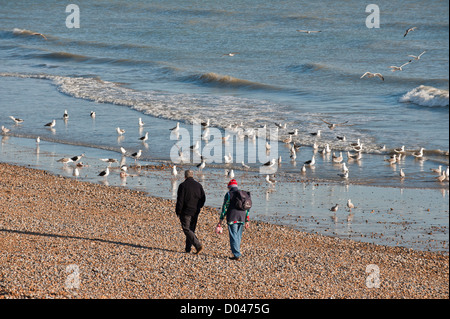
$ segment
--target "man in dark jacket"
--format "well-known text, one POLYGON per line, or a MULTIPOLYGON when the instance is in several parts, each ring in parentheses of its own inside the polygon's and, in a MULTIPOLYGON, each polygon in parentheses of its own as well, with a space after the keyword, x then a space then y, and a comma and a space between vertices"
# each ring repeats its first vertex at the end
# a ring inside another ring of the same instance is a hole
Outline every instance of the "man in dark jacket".
POLYGON ((194 180, 193 176, 194 174, 192 170, 185 170, 185 181, 181 183, 178 189, 176 208, 176 214, 180 219, 183 231, 186 236, 186 242, 185 251, 189 253, 193 245, 196 249, 196 254, 199 254, 203 249, 202 245, 195 234, 195 232, 199 214, 201 209, 205 205, 206 198, 204 190, 201 184, 194 180))

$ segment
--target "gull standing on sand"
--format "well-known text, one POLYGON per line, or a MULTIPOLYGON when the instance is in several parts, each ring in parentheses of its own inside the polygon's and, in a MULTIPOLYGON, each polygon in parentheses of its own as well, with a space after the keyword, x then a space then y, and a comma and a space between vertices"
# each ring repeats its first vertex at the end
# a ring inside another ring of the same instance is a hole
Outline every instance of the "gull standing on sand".
POLYGON ((94 119, 95 119, 96 115, 96 112, 95 111, 91 111, 90 113, 90 117, 94 119))
POLYGON ((170 129, 170 131, 175 132, 177 132, 179 130, 180 126, 179 122, 177 122, 176 126, 170 129))
POLYGON ((369 78, 378 77, 383 81, 384 81, 384 77, 379 73, 366 72, 359 78, 363 79, 361 78, 367 77, 369 78))
POLYGON ((317 132, 310 133, 311 136, 315 136, 320 137, 321 135, 321 130, 317 130, 317 132))
POLYGON ((77 162, 86 155, 83 153, 83 154, 76 156, 75 156, 70 159, 74 162, 77 162))
POLYGON ((393 156, 388 159, 384 160, 387 162, 391 165, 395 164, 397 161, 397 154, 394 154, 393 156))
POLYGON ((270 160, 271 161, 265 163, 265 164, 262 165, 268 167, 273 167, 276 163, 277 162, 276 159, 274 159, 270 160))
POLYGON ((142 120, 142 118, 140 118, 139 117, 138 122, 139 127, 143 127, 145 124, 142 120))
POLYGON ((440 176, 436 178, 438 182, 442 183, 443 182, 447 179, 447 176, 445 171, 444 170, 440 176))
POLYGON ((442 165, 438 165, 440 166, 436 169, 434 168, 429 169, 434 173, 441 174, 442 172, 442 165))
POLYGON ((341 163, 343 160, 343 156, 341 151, 339 156, 335 156, 335 155, 333 152, 332 161, 335 163, 341 163))
POLYGON ((65 110, 63 115, 63 119, 66 120, 68 120, 69 117, 68 112, 69 111, 65 110))
POLYGON ((389 69, 390 67, 392 72, 399 71, 403 71, 403 67, 411 63, 410 61, 405 63, 399 67, 395 66, 390 66, 389 69))
POLYGON ((62 163, 65 165, 74 161, 70 158, 62 158, 56 161, 62 163))
POLYGON ((409 33, 416 30, 418 28, 416 27, 410 27, 412 28, 408 28, 405 32, 404 37, 406 37, 408 33, 409 33))
POLYGON ((399 153, 404 153, 405 151, 405 147, 404 145, 400 148, 396 148, 395 147, 394 152, 399 153))
POLYGON ((16 124, 20 124, 24 122, 24 120, 19 118, 16 118, 12 116, 9 116, 9 118, 13 120, 15 123, 16 124))

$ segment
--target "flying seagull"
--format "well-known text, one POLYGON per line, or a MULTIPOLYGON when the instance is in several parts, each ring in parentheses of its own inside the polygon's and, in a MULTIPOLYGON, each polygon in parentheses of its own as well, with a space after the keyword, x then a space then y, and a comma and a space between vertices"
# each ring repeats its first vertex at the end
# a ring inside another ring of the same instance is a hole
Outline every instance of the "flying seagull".
POLYGON ((392 72, 399 71, 403 71, 403 67, 411 63, 412 62, 408 62, 406 63, 405 63, 399 67, 395 66, 390 66, 392 72))
POLYGON ((346 124, 347 123, 349 122, 347 121, 343 123, 331 123, 326 121, 322 119, 320 120, 327 124, 330 130, 332 130, 337 126, 342 126, 346 124))
POLYGON ((405 38, 407 34, 412 31, 415 31, 417 27, 410 27, 412 28, 408 28, 405 33, 404 36, 405 38))
POLYGON ((383 82, 384 81, 384 77, 381 75, 383 74, 377 73, 366 72, 360 77, 361 79, 365 77, 371 78, 375 77, 375 76, 380 78, 383 82))
MULTIPOLYGON (((412 55, 408 55, 408 56, 413 58, 413 60, 420 60, 421 56, 425 53, 427 52, 425 51, 422 52, 422 53, 417 56, 412 55)), ((412 60, 409 61, 412 62, 412 60)))

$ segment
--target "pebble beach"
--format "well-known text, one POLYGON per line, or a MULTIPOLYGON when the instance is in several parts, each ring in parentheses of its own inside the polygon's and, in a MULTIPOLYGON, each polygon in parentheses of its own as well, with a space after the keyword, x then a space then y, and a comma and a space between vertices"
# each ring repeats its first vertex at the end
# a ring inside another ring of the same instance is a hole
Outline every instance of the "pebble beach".
POLYGON ((299 231, 291 228, 253 220, 249 229, 244 232, 242 247, 243 257, 238 261, 229 260, 230 253, 227 229, 220 236, 213 232, 218 219, 217 209, 205 207, 200 215, 197 233, 205 248, 200 255, 184 253, 184 236, 174 211, 175 201, 153 197, 146 192, 79 181, 40 170, 1 163, 0 169, 0 299, 143 299, 380 299, 449 299, 449 254, 421 251, 399 247, 378 245, 299 231))

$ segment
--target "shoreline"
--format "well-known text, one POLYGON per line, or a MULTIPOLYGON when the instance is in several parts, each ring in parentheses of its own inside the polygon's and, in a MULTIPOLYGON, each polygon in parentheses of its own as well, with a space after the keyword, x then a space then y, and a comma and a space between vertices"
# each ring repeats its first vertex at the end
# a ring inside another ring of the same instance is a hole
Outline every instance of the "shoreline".
MULTIPOLYGON (((252 171, 236 170, 236 178, 242 188, 252 192, 255 201, 252 213, 254 219, 280 225, 286 225, 295 229, 312 233, 386 245, 402 246, 419 250, 448 253, 449 246, 448 235, 449 230, 448 221, 448 182, 442 184, 443 189, 432 189, 380 187, 376 185, 359 185, 355 183, 317 180, 310 176, 278 175, 276 186, 267 185, 264 178, 252 171), (356 207, 350 215, 345 205, 350 197, 356 207), (337 203, 342 205, 335 217, 328 209, 337 203)), ((187 164, 179 166, 179 175, 176 179, 171 174, 171 165, 168 163, 140 161, 140 169, 133 168, 134 163, 129 165, 130 178, 119 178, 117 163, 111 166, 111 174, 107 179, 96 176, 107 166, 98 158, 117 158, 117 152, 93 148, 88 150, 84 147, 55 143, 42 143, 37 146, 34 140, 10 137, 0 145, 0 153, 3 161, 10 164, 45 170, 52 174, 97 184, 109 185, 142 191, 163 199, 176 199, 176 190, 182 179, 182 170, 193 166, 187 164), (60 158, 69 157, 83 153, 87 154, 82 160, 88 166, 80 169, 80 176, 76 178, 72 176, 74 165, 64 165, 56 161, 60 158)), ((223 168, 207 166, 204 173, 195 171, 196 176, 207 191, 207 205, 219 209, 222 202, 228 179, 223 168)))
POLYGON ((302 232, 291 228, 253 220, 250 229, 244 233, 242 248, 244 257, 238 262, 227 260, 230 255, 227 232, 220 236, 214 234, 214 225, 218 222, 215 208, 207 207, 202 210, 199 221, 198 234, 205 247, 205 252, 198 256, 183 253, 184 237, 174 213, 174 201, 149 196, 146 192, 102 185, 57 176, 45 171, 1 163, 0 203, 2 208, 0 238, 0 298, 120 298, 205 299, 227 298, 231 295, 238 299, 333 298, 448 298, 448 255, 404 248, 379 245, 302 232), (76 265, 80 275, 80 287, 75 289, 66 287, 68 265, 76 265), (366 287, 368 265, 376 265, 380 272, 380 288, 366 287))

